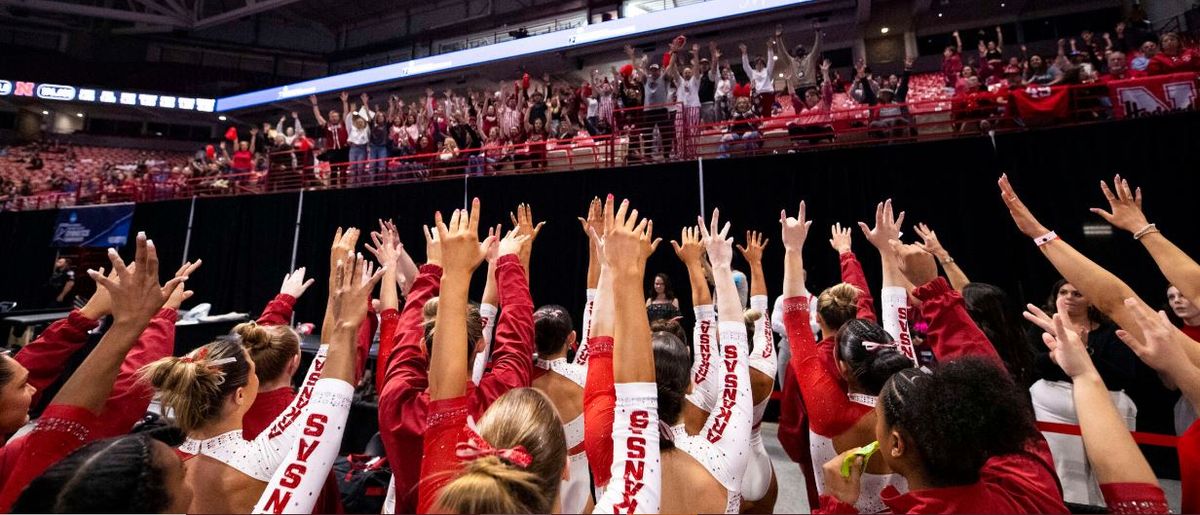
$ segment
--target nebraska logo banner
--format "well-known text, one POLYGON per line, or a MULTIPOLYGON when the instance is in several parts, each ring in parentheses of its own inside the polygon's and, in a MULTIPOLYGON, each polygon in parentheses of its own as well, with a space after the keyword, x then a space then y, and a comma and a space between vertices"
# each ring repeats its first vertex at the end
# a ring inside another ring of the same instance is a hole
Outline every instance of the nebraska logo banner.
POLYGON ((1173 74, 1114 81, 1108 83, 1115 119, 1132 118, 1195 109, 1197 96, 1196 75, 1192 73, 1173 74))

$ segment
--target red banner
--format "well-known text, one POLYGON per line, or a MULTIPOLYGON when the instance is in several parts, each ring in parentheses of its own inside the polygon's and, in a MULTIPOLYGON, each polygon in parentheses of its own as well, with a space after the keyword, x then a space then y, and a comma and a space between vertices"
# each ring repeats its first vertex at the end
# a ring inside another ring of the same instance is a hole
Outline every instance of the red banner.
POLYGON ((1029 86, 1024 88, 1011 90, 1011 96, 1018 115, 1027 122, 1034 121, 1054 121, 1067 118, 1070 113, 1070 88, 1042 86, 1029 86))
POLYGON ((1196 109, 1197 92, 1196 75, 1190 72, 1166 75, 1145 77, 1109 82, 1108 85, 1115 118, 1133 118, 1186 110, 1196 109))

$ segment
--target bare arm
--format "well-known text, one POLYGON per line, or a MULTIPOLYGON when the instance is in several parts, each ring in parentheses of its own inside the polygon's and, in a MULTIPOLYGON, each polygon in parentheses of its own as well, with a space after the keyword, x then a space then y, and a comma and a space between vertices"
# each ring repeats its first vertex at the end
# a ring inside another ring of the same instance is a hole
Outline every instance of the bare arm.
POLYGON ((924 243, 919 245, 924 250, 934 256, 941 264, 951 285, 955 290, 960 292, 970 281, 966 275, 942 245, 935 232, 922 222, 914 227, 915 231, 922 239, 924 243))
POLYGON ((323 126, 327 125, 327 121, 321 114, 317 98, 315 95, 310 96, 310 101, 312 108, 313 114, 318 124, 323 126))

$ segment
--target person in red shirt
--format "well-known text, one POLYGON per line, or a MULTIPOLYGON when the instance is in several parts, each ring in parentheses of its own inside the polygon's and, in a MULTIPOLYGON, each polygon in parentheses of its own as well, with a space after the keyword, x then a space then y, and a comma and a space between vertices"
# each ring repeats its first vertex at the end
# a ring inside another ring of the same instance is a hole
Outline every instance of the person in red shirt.
MULTIPOLYGON (((156 249, 144 234, 138 234, 135 267, 129 269, 115 251, 108 253, 115 273, 106 277, 95 271, 88 272, 107 293, 114 322, 96 347, 63 386, 28 434, 9 441, 0 450, 0 510, 8 512, 24 488, 49 467, 86 443, 129 430, 133 421, 129 420, 131 410, 135 421, 145 413, 145 403, 137 411, 135 403, 142 399, 148 404, 150 397, 141 395, 145 391, 133 387, 137 378, 122 374, 122 369, 140 335, 173 295, 185 296, 182 285, 187 276, 178 276, 163 285, 158 284, 158 262, 156 249), (115 416, 130 425, 113 430, 119 423, 104 418, 115 416), (125 399, 123 404, 112 404, 117 399, 125 399), (115 406, 122 411, 107 412, 115 406)), ((4 434, 12 434, 28 421, 28 409, 40 384, 49 384, 57 378, 65 359, 53 360, 54 354, 64 358, 68 354, 57 354, 72 347, 70 343, 46 338, 38 349, 32 344, 21 353, 27 355, 21 360, 0 356, 0 420, 4 434), (32 365, 28 369, 21 361, 32 365)), ((150 354, 146 349, 137 352, 150 354)))
MULTIPOLYGON (((381 315, 381 340, 392 340, 394 348, 386 363, 378 363, 378 369, 385 370, 384 384, 379 397, 380 432, 393 472, 396 514, 416 510, 416 490, 420 477, 420 462, 411 458, 422 453, 424 435, 428 427, 427 417, 430 407, 428 384, 429 343, 421 316, 425 304, 439 294, 441 279, 440 248, 431 234, 427 234, 427 263, 419 268, 419 274, 413 282, 402 313, 387 308, 381 315)), ((504 256, 497 261, 496 274, 502 312, 497 323, 491 370, 485 374, 478 385, 467 385, 468 412, 477 418, 502 394, 514 388, 529 386, 532 372, 533 339, 521 336, 532 330, 532 302, 527 289, 518 286, 526 281, 525 270, 517 256, 504 256), (527 317, 522 306, 529 306, 527 317)), ((482 324, 477 309, 469 310, 469 336, 463 339, 470 349, 480 349, 482 341, 482 324)), ((520 227, 524 234, 535 235, 533 227, 520 227)), ((477 198, 472 211, 479 209, 477 198)))
MULTIPOLYGON (((231 163, 230 167, 233 173, 238 174, 247 174, 253 170, 254 166, 254 153, 256 149, 258 128, 250 128, 251 137, 250 140, 237 142, 237 146, 231 158, 227 152, 225 156, 231 163)), ((226 148, 222 145, 222 152, 226 148)))
POLYGON ((957 30, 953 34, 955 41, 955 45, 948 46, 944 49, 943 56, 943 60, 941 68, 944 79, 945 87, 950 88, 954 88, 963 68, 963 62, 961 56, 962 41, 957 30))
MULTIPOLYGON (((342 113, 336 110, 329 110, 328 118, 322 117, 316 95, 311 95, 310 101, 315 119, 322 128, 325 149, 321 155, 321 159, 330 163, 332 176, 330 184, 344 185, 346 165, 349 155, 348 130, 342 120, 342 113)), ((340 96, 344 106, 349 94, 345 92, 341 92, 340 96)))
POLYGON ((1200 342, 1200 309, 1181 293, 1179 289, 1172 284, 1167 290, 1167 300, 1172 312, 1181 322, 1181 331, 1195 341, 1200 342))
POLYGON ((1174 32, 1167 32, 1160 36, 1160 51, 1151 58, 1147 70, 1148 75, 1163 75, 1184 72, 1200 72, 1200 55, 1192 49, 1184 48, 1179 34, 1174 32))

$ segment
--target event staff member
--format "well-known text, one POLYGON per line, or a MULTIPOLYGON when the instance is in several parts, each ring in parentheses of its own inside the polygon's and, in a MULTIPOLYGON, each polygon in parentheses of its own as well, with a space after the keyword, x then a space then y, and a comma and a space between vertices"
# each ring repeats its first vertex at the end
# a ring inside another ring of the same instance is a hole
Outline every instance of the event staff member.
POLYGON ((69 259, 61 257, 56 259, 52 274, 44 286, 43 305, 48 308, 70 307, 72 301, 69 296, 75 285, 75 272, 71 269, 69 259))

